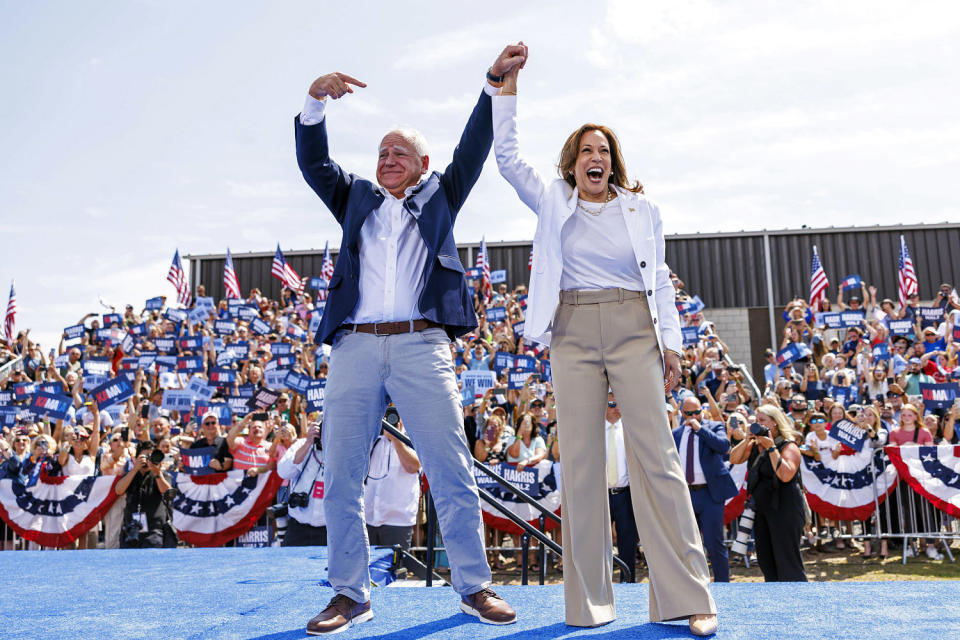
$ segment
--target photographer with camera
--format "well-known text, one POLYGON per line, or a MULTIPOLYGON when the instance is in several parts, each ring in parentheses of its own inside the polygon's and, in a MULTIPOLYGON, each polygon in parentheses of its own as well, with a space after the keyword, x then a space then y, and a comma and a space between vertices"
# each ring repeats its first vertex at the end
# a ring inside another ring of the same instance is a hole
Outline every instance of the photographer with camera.
POLYGON ((802 456, 796 444, 793 423, 779 408, 765 404, 757 408, 755 423, 751 424, 746 438, 730 451, 730 462, 734 464, 749 461, 747 485, 755 504, 754 536, 757 559, 766 582, 807 581, 800 550, 800 541, 805 522, 804 499, 801 487, 799 468, 802 456))
POLYGON ((324 492, 324 454, 321 443, 322 421, 310 421, 305 437, 297 440, 289 447, 277 464, 277 474, 290 482, 290 494, 286 503, 273 507, 273 514, 278 522, 279 530, 282 518, 287 517, 286 531, 283 535, 282 546, 327 546, 326 521, 323 502, 324 492))
MULTIPOLYGON (((365 521, 370 545, 399 545, 404 549, 409 549, 419 506, 420 490, 419 475, 421 464, 415 451, 384 430, 373 445, 364 489, 365 521)), ((384 419, 401 432, 405 431, 397 410, 392 406, 387 408, 384 419)))
POLYGON ((115 489, 118 496, 127 496, 120 542, 120 548, 174 548, 177 544, 177 538, 172 526, 171 512, 166 499, 172 491, 171 477, 161 468, 165 454, 150 441, 145 441, 138 444, 132 467, 117 483, 115 489))

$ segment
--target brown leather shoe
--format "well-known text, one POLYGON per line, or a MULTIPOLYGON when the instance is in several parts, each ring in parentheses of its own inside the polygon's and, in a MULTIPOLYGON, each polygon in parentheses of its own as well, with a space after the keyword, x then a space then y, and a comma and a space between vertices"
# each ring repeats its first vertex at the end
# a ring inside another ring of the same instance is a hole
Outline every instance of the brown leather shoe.
POLYGON ((334 597, 323 611, 308 622, 306 629, 307 635, 322 635, 336 633, 347 630, 352 626, 369 620, 373 618, 370 602, 358 603, 345 595, 339 594, 334 597))
POLYGON ((689 617, 689 626, 690 630, 694 635, 701 636, 708 636, 716 633, 717 627, 717 616, 714 614, 696 614, 689 617))
POLYGON ((463 612, 478 617, 480 621, 488 624, 501 625, 516 623, 516 613, 502 598, 489 588, 485 588, 475 593, 462 597, 460 607, 463 612))

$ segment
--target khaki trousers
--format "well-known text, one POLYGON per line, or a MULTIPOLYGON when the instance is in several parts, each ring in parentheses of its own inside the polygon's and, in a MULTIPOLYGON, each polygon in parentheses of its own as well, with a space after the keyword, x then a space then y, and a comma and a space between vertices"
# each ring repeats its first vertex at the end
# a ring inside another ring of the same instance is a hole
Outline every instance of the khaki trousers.
POLYGON ((637 292, 612 289, 597 291, 561 292, 560 303, 554 317, 551 344, 552 373, 556 395, 562 476, 561 483, 564 591, 567 625, 595 626, 615 619, 612 577, 612 536, 605 471, 605 415, 608 386, 613 390, 621 412, 633 510, 650 575, 649 617, 652 622, 684 618, 697 613, 716 613, 716 606, 708 587, 710 576, 686 483, 665 410, 662 361, 646 298, 637 292))

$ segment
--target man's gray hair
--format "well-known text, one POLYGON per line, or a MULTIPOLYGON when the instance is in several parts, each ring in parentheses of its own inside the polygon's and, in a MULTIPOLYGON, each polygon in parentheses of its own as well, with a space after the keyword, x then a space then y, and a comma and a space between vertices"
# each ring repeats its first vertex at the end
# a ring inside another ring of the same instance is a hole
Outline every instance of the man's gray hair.
POLYGON ((388 131, 386 135, 393 133, 398 134, 410 143, 419 157, 428 156, 428 151, 427 142, 423 134, 417 130, 410 127, 400 126, 395 126, 388 131))

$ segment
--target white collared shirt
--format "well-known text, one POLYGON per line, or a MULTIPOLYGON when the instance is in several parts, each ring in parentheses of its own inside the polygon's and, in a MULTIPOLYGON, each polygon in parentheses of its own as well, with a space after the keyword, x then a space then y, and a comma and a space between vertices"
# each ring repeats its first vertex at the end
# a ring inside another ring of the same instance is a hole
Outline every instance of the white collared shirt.
MULTIPOLYGON (((622 425, 622 421, 618 420, 617 422, 613 423, 606 422, 606 430, 611 430, 613 430, 617 451, 617 473, 618 477, 616 485, 608 486, 608 488, 621 488, 629 485, 629 478, 627 466, 624 441, 622 425)), ((606 442, 606 431, 605 432, 605 438, 604 442, 606 442)))
MULTIPOLYGON (((689 437, 695 438, 692 451, 693 459, 693 480, 692 484, 706 484, 706 479, 702 469, 699 454, 699 437, 689 426, 685 426, 682 434, 679 447, 682 471, 686 478, 686 466, 687 462, 686 458, 687 444, 689 437)), ((701 429, 706 427, 701 425, 701 429)))
POLYGON ((420 494, 419 473, 409 473, 403 467, 393 444, 386 436, 382 435, 375 442, 371 455, 368 473, 364 488, 364 511, 366 524, 376 527, 384 525, 397 526, 413 526, 416 522, 420 494))
POLYGON ((326 525, 323 497, 324 492, 323 451, 313 447, 313 441, 302 438, 293 443, 278 462, 277 467, 277 473, 283 478, 291 481, 289 490, 291 494, 295 492, 306 493, 309 497, 307 507, 288 507, 289 515, 299 523, 316 527, 321 527, 326 525), (304 458, 299 465, 294 462, 296 454, 302 446, 310 446, 311 450, 304 458))
MULTIPOLYGON (((424 285, 424 275, 427 264, 428 249, 419 231, 416 218, 403 208, 403 201, 396 198, 380 186, 384 199, 380 207, 368 215, 360 230, 359 247, 360 259, 359 300, 351 315, 345 318, 344 324, 415 320, 423 318, 418 305, 424 285)), ((323 120, 325 112, 325 100, 317 100, 308 94, 299 122, 306 126, 317 124, 323 120)), ((498 91, 485 81, 484 89, 490 96, 498 91)), ((405 191, 408 196, 415 187, 410 187, 405 191)))

